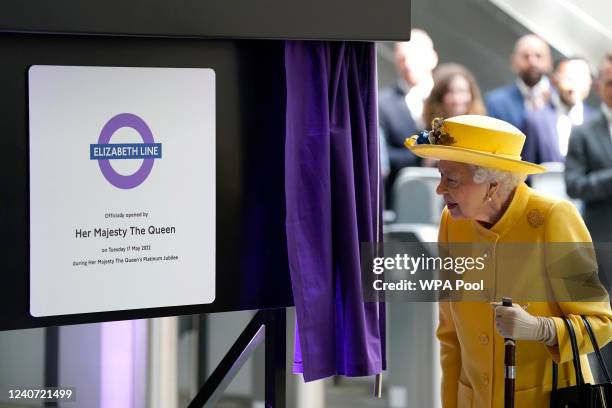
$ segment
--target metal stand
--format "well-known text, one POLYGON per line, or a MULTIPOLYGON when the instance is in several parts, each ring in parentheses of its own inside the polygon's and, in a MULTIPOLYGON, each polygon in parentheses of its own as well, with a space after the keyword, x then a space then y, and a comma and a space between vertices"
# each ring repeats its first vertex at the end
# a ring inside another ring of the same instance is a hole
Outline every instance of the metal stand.
POLYGON ((213 408, 216 403, 239 370, 261 342, 265 340, 265 408, 284 408, 286 404, 286 388, 285 384, 286 372, 286 309, 259 310, 252 319, 188 406, 188 408, 213 408))
MULTIPOLYGON (((59 383, 59 329, 58 325, 53 327, 48 327, 44 329, 45 337, 45 364, 44 381, 46 387, 58 387, 59 383)), ((58 401, 45 401, 43 404, 44 407, 58 407, 58 401)))

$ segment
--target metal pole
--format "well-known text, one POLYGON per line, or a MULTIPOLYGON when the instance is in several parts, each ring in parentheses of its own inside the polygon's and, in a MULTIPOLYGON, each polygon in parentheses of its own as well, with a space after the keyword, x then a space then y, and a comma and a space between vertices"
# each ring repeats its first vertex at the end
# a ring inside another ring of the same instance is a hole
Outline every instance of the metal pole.
POLYGON ((278 309, 264 310, 258 311, 214 371, 187 407, 192 408, 213 407, 218 399, 247 359, 249 358, 260 343, 265 341, 265 408, 285 408, 286 404, 286 311, 283 307, 278 309))
MULTIPOLYGON (((44 374, 44 378, 45 386, 50 387, 57 387, 59 383, 59 327, 48 327, 44 329, 45 337, 45 351, 44 374)), ((45 401, 43 404, 44 407, 58 407, 58 402, 54 401, 45 401)))
POLYGON ((377 398, 381 398, 382 396, 382 373, 378 373, 375 377, 374 390, 374 397, 377 398))
POLYGON ((259 344, 263 342, 266 335, 265 318, 262 311, 258 311, 224 357, 208 379, 206 381, 198 393, 189 404, 187 408, 204 408, 213 407, 221 396, 226 388, 245 362, 252 354, 259 344))
POLYGON ((265 342, 265 404, 266 408, 284 408, 286 404, 286 312, 285 308, 265 310, 265 325, 266 329, 265 342))

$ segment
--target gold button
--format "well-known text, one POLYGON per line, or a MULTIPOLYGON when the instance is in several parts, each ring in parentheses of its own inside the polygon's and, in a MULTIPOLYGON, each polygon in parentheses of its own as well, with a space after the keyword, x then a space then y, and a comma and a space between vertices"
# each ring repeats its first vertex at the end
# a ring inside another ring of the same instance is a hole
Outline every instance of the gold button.
POLYGON ((479 335, 479 340, 482 345, 487 345, 489 342, 489 337, 485 334, 484 333, 479 335))
POLYGON ((488 385, 489 383, 489 378, 487 374, 482 374, 482 376, 481 376, 483 384, 488 385))

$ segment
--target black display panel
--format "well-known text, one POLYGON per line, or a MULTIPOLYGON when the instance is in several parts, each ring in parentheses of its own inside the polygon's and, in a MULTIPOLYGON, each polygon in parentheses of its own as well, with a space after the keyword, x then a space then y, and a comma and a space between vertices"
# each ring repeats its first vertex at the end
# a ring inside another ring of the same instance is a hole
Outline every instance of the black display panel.
POLYGON ((2 254, 4 272, 0 289, 0 330, 15 329, 188 314, 292 306, 292 298, 285 241, 284 184, 285 82, 283 41, 187 39, 53 35, 1 33, 0 40, 3 63, 0 67, 0 87, 3 91, 0 100, 2 132, 0 144, 3 154, 0 188, 0 218, 2 254), (216 75, 216 213, 216 298, 213 304, 70 315, 36 318, 29 315, 29 206, 28 103, 28 68, 33 65, 212 68, 216 75))
POLYGON ((393 40, 408 40, 410 31, 410 0, 254 0, 184 0, 177 2, 162 0, 144 0, 134 1, 109 0, 102 2, 94 2, 74 0, 29 0, 2 0, 0 7, 0 31, 21 31, 55 33, 85 33, 146 36, 176 36, 240 38, 352 40, 388 41, 393 40))

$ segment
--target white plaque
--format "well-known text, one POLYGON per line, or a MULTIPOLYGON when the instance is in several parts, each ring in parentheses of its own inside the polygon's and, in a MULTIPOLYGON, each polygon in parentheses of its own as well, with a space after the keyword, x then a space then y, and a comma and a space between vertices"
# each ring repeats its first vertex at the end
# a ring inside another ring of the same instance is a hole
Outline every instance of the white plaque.
POLYGON ((36 65, 29 69, 30 243, 30 313, 35 317, 212 303, 215 297, 215 77, 213 69, 197 68, 158 68, 51 66, 36 65))

